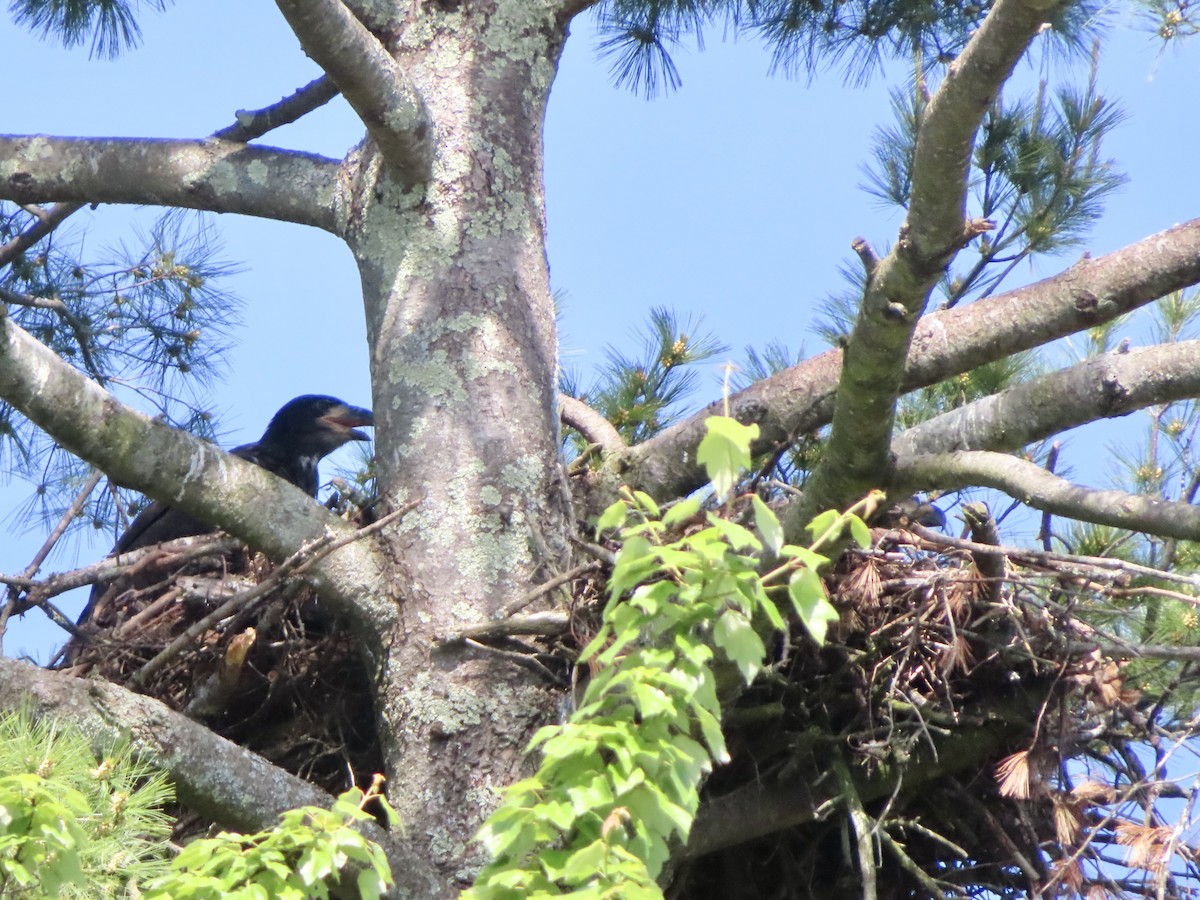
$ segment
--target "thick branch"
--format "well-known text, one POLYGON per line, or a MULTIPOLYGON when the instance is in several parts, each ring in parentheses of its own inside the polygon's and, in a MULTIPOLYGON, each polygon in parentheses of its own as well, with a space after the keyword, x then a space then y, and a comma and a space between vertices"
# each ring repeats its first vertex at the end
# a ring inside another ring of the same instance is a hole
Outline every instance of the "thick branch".
MULTIPOLYGON (((353 534, 353 529, 288 482, 181 431, 153 421, 117 401, 18 326, 0 309, 0 395, 67 449, 100 467, 113 479, 213 523, 279 561, 330 530, 340 535, 353 534)), ((391 632, 396 617, 395 590, 386 586, 384 563, 371 540, 361 540, 343 547, 313 567, 322 596, 347 613, 361 638, 374 641, 391 632)))
POLYGON ((948 452, 956 450, 1015 450, 1073 427, 1104 418, 1118 417, 1148 406, 1200 396, 1200 341, 1188 341, 1099 356, 1058 372, 1013 387, 938 416, 897 435, 892 450, 900 456, 948 452))
MULTIPOLYGON (((332 798, 327 793, 229 741, 153 699, 138 695, 105 681, 74 678, 0 656, 0 707, 10 712, 29 707, 36 717, 48 716, 60 722, 73 724, 88 735, 94 752, 101 755, 124 740, 171 776, 179 800, 188 808, 223 825, 245 831, 274 827, 281 812, 307 805, 329 808, 332 798)), ((431 896, 435 881, 425 862, 410 851, 404 841, 397 840, 371 823, 362 828, 367 837, 383 846, 400 890, 406 896, 431 896)))
POLYGON ((427 180, 430 174, 433 154, 431 120, 423 100, 404 72, 382 44, 351 12, 341 0, 277 0, 277 4, 305 51, 330 77, 358 115, 383 156, 406 185, 413 185, 427 180))
POLYGON ((1027 460, 1001 453, 986 451, 959 451, 939 454, 921 454, 897 458, 894 471, 896 487, 902 490, 956 489, 973 486, 993 487, 1034 508, 1071 518, 1168 537, 1200 541, 1200 508, 1190 504, 1112 490, 1091 489, 1076 485, 1027 460))
POLYGON ((998 0, 930 100, 918 124, 909 210, 896 247, 882 261, 869 282, 846 351, 828 444, 801 497, 784 516, 785 534, 795 537, 818 510, 844 507, 877 486, 887 466, 897 400, 902 391, 905 363, 914 330, 938 277, 969 236, 979 232, 964 222, 965 200, 971 150, 977 130, 1000 89, 1057 0, 998 0))
POLYGON ((340 234, 338 178, 340 164, 334 160, 310 154, 215 140, 85 139, 38 136, 0 136, 0 198, 23 203, 40 203, 48 200, 145 204, 238 213, 316 226, 340 234))
MULTIPOLYGON (((238 110, 235 124, 219 130, 211 136, 218 139, 245 143, 274 129, 293 122, 337 96, 337 89, 327 76, 322 76, 273 105, 253 111, 238 110)), ((82 203, 58 203, 23 232, 0 247, 0 267, 7 265, 20 253, 32 246, 56 228, 67 218, 83 207, 82 203)))
MULTIPOLYGON (((958 373, 1114 319, 1165 294, 1200 282, 1200 222, 1197 218, 1097 259, 1084 259, 1059 275, 967 306, 922 317, 912 338, 902 384, 905 391, 927 386, 958 373)), ((762 432, 754 451, 761 454, 829 423, 842 363, 842 351, 829 351, 757 383, 730 397, 730 414, 745 423, 758 423, 762 432)), ((681 496, 705 484, 706 477, 694 454, 704 434, 704 419, 723 410, 720 401, 615 458, 612 463, 628 483, 661 498, 681 496)))
POLYGON ((1063 4, 1062 0, 998 0, 959 56, 948 67, 947 74, 922 113, 916 137, 908 215, 901 230, 900 251, 917 270, 932 264, 937 275, 971 233, 966 227, 965 218, 967 178, 975 137, 983 118, 1016 65, 1052 11, 1063 4))
MULTIPOLYGON (((839 802, 841 791, 835 780, 807 773, 783 781, 755 782, 705 804, 696 818, 684 855, 696 857, 792 827, 813 822, 829 813, 830 806, 839 802)), ((1037 708, 1036 697, 1021 695, 1003 706, 981 712, 974 723, 966 721, 950 735, 939 741, 935 752, 921 743, 904 769, 888 766, 880 767, 873 774, 855 779, 860 799, 865 803, 890 796, 896 789, 898 779, 910 791, 947 774, 977 769, 990 760, 1011 736, 1029 731, 1037 708)))
POLYGON ((563 422, 578 431, 590 442, 598 445, 605 454, 617 453, 625 449, 627 445, 617 429, 601 414, 578 399, 565 394, 559 394, 558 403, 560 416, 563 422))

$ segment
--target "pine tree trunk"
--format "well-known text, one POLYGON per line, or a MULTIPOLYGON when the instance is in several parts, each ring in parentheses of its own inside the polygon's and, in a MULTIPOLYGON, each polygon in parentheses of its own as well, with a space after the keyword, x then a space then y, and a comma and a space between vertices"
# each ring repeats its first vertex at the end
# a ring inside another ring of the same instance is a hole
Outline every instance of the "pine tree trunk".
POLYGON ((556 392, 555 312, 548 284, 542 175, 542 131, 547 98, 565 33, 553 8, 525 0, 491 4, 426 4, 428 11, 399 35, 397 59, 426 102, 435 130, 434 176, 428 185, 411 188, 395 181, 369 144, 361 148, 357 179, 350 189, 350 244, 362 275, 375 395, 379 486, 386 507, 421 501, 388 536, 397 567, 406 574, 395 633, 383 637, 378 700, 391 795, 412 840, 424 844, 451 886, 470 878, 463 850, 494 802, 496 789, 519 776, 530 731, 546 721, 556 699, 543 681, 527 670, 469 648, 440 648, 438 640, 485 620, 567 564, 569 504, 559 462, 556 392))

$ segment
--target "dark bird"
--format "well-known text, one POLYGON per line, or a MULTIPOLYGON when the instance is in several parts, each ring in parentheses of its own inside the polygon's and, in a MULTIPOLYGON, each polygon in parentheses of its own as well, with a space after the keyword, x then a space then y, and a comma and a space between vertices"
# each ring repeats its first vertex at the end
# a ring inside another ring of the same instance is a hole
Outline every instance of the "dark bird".
MULTIPOLYGON (((349 405, 333 397, 321 395, 304 395, 291 400, 277 412, 259 441, 237 447, 229 452, 282 477, 315 498, 320 483, 318 465, 322 458, 350 441, 364 441, 370 438, 357 427, 373 425, 373 413, 369 410, 349 405)), ((217 530, 213 525, 159 501, 154 501, 137 516, 118 540, 113 553, 120 554, 153 544, 185 537, 206 534, 217 530)), ((79 625, 89 620, 102 590, 97 586, 79 619, 79 625)))

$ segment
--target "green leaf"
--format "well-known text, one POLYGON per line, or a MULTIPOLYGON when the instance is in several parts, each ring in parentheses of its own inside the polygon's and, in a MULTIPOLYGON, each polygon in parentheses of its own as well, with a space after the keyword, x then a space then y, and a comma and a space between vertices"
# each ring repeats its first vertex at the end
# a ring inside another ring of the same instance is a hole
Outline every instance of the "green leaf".
POLYGON ((612 529, 617 529, 623 527, 628 515, 628 505, 623 501, 617 501, 610 505, 598 519, 596 523, 596 529, 597 533, 612 529))
POLYGON ((676 710, 675 704, 671 697, 659 689, 643 682, 634 683, 634 699, 643 720, 672 715, 676 710))
POLYGON ((776 515, 756 493, 752 498, 752 502, 756 527, 766 547, 774 554, 778 555, 784 543, 784 536, 783 529, 776 515))
POLYGON ((670 507, 662 517, 663 524, 669 527, 673 527, 694 517, 699 511, 702 504, 699 498, 692 497, 681 500, 670 507))
POLYGON ((808 568, 818 572, 825 565, 829 563, 829 558, 804 547, 792 545, 785 545, 780 551, 780 555, 786 558, 794 558, 799 560, 808 568))
POLYGON ((749 468, 751 463, 750 444, 760 434, 757 424, 746 426, 729 417, 712 416, 705 419, 706 434, 697 448, 697 459, 705 468, 719 499, 724 500, 736 482, 741 471, 749 468))
POLYGON ((842 515, 836 510, 826 510, 813 518, 806 528, 814 541, 818 540, 835 525, 842 515))
POLYGON ((709 523, 721 533, 735 550, 742 551, 749 549, 757 551, 761 549, 762 544, 752 532, 738 524, 709 513, 707 517, 709 523))
POLYGON ((640 507, 652 518, 660 518, 661 514, 658 506, 650 495, 641 490, 635 490, 633 495, 640 507))
POLYGON ((851 515, 847 517, 850 530, 853 538, 860 548, 866 549, 870 547, 872 542, 870 529, 864 521, 857 515, 851 515))
POLYGON ((634 536, 627 539, 617 554, 609 584, 609 592, 612 597, 619 596, 630 587, 648 580, 658 570, 658 563, 652 543, 640 536, 634 536))
POLYGON ((823 645, 829 623, 838 621, 839 617, 837 611, 828 600, 821 579, 812 569, 804 568, 796 571, 789 580, 788 590, 796 612, 804 625, 819 645, 823 645))
POLYGON ((738 612, 730 610, 721 615, 714 626, 713 635, 715 643, 725 652, 726 656, 738 666, 745 682, 749 684, 761 669, 765 653, 765 648, 750 622, 745 616, 738 612))
POLYGON ((597 872, 603 870, 605 861, 609 851, 609 846, 603 839, 597 839, 572 854, 560 870, 559 877, 571 883, 582 883, 595 876, 597 872))

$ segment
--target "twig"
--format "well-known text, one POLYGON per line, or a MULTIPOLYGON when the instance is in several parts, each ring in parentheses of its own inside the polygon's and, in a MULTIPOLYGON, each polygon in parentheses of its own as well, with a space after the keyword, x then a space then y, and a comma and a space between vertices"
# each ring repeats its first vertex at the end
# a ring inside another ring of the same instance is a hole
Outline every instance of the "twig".
POLYGON ((235 123, 213 133, 212 137, 223 140, 245 143, 263 135, 270 131, 294 121, 334 99, 340 92, 328 75, 323 75, 273 104, 257 110, 237 110, 235 123))
MULTIPOLYGON (((1051 524, 1053 514, 1047 511, 1043 511, 1041 519, 1041 523, 1038 536, 1044 551, 1052 552, 1052 535, 1051 524)), ((1051 473, 1055 471, 1061 447, 1060 442, 1055 442, 1051 447, 1044 467, 1051 473)))
POLYGON ((909 529, 928 545, 927 550, 946 546, 968 551, 1001 552, 1011 560, 1069 574, 1081 574, 1077 569, 1073 571, 1069 567, 1074 566, 1083 569, 1117 572, 1180 583, 1200 588, 1200 575, 1182 575, 1109 557, 1095 557, 1043 551, 1000 545, 981 544, 968 540, 944 535, 914 523, 909 529))
POLYGON ((574 535, 568 535, 569 541, 575 546, 586 554, 610 567, 615 564, 615 553, 612 551, 602 546, 588 542, 574 535))
POLYGON ((68 217, 83 207, 85 204, 73 202, 56 203, 49 211, 42 211, 40 215, 33 214, 37 221, 22 232, 0 247, 0 267, 8 265, 20 254, 35 244, 52 231, 68 217))
POLYGON ((862 264, 868 282, 872 279, 880 263, 880 259, 871 245, 864 237, 858 236, 851 241, 851 248, 858 256, 862 264))
MULTIPOLYGON (((274 129, 292 122, 333 99, 339 92, 327 76, 322 76, 273 105, 254 111, 238 111, 235 123, 212 133, 213 138, 245 143, 274 129)), ((29 211, 36 221, 22 232, 0 247, 0 267, 10 264, 16 257, 53 231, 70 216, 84 207, 85 203, 63 202, 55 204, 50 210, 29 211)))
POLYGON ((463 641, 465 645, 492 655, 497 656, 541 675, 557 686, 567 687, 566 681, 532 656, 491 646, 468 638, 463 641))
POLYGON ((0 301, 24 307, 45 309, 54 312, 69 326, 79 348, 85 369, 102 385, 107 381, 106 377, 98 368, 91 354, 90 343, 92 333, 86 324, 73 313, 64 301, 58 298, 41 298, 0 287, 0 301))
POLYGON ((77 494, 29 565, 23 573, 26 577, 32 577, 39 569, 57 542, 65 532, 71 521, 79 514, 91 493, 98 484, 103 475, 100 470, 95 469, 77 494))
POLYGON ((866 813, 857 789, 846 764, 839 754, 835 753, 832 757, 830 763, 839 785, 841 797, 847 808, 847 812, 856 838, 856 853, 860 868, 863 900, 877 900, 877 873, 873 837, 882 833, 866 813))
POLYGON ((594 560, 579 565, 537 586, 521 597, 515 600, 500 611, 500 618, 506 618, 512 616, 542 596, 550 592, 561 585, 568 583, 583 575, 593 571, 598 571, 603 567, 599 561, 594 560))
POLYGON ((883 846, 892 852, 901 868, 905 870, 912 877, 924 886, 925 890, 936 900, 947 900, 947 896, 940 888, 936 880, 921 869, 896 842, 887 832, 880 830, 879 835, 883 846))
MULTIPOLYGON (((22 573, 22 577, 32 579, 72 521, 82 509, 88 497, 97 485, 102 475, 99 470, 95 470, 73 500, 30 563, 22 573)), ((10 584, 4 608, 0 612, 0 651, 2 651, 3 637, 6 631, 7 623, 17 606, 19 597, 19 588, 10 584)))
POLYGON ((26 601, 32 606, 40 605, 42 600, 86 585, 107 582, 132 572, 151 557, 169 558, 172 564, 187 562, 207 556, 228 552, 242 546, 241 542, 228 536, 202 535, 178 539, 124 553, 117 557, 108 557, 84 567, 52 575, 41 581, 23 576, 0 576, 0 583, 27 591, 26 601))
POLYGON ((1035 896, 1038 883, 1042 880, 1044 874, 1038 871, 1005 830, 985 804, 969 791, 955 777, 951 776, 947 779, 955 788, 957 793, 983 821, 994 838, 1001 843, 1025 875, 1029 882, 1030 896, 1035 896))
POLYGON ((444 645, 483 640, 491 640, 518 635, 531 635, 549 637, 556 636, 566 631, 570 623, 569 615, 561 611, 546 611, 523 616, 516 616, 467 627, 455 634, 440 638, 437 643, 444 645))

